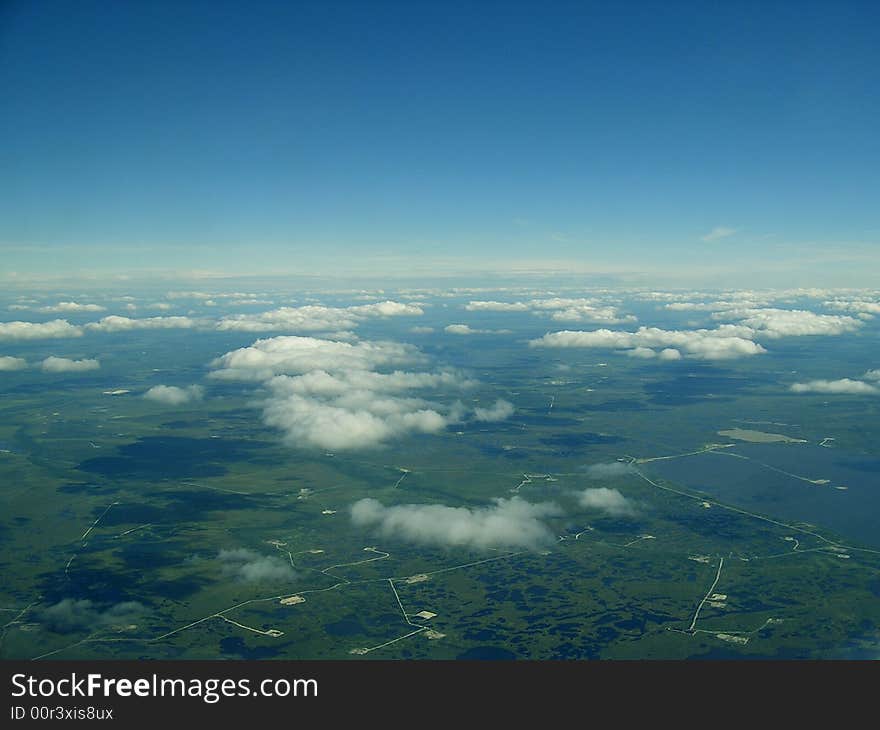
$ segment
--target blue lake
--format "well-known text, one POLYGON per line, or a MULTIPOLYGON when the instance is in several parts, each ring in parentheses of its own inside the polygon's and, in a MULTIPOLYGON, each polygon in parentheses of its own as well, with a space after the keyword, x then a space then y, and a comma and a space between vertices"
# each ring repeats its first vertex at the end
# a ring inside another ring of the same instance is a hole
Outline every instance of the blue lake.
POLYGON ((743 444, 730 451, 750 458, 743 459, 719 453, 709 453, 697 456, 654 462, 645 465, 646 472, 675 482, 688 489, 702 491, 730 504, 786 521, 807 522, 830 530, 847 539, 880 548, 880 531, 877 527, 877 517, 880 513, 880 460, 811 444, 743 444), (822 485, 813 484, 780 472, 786 472, 810 479, 828 479, 830 483, 822 485))

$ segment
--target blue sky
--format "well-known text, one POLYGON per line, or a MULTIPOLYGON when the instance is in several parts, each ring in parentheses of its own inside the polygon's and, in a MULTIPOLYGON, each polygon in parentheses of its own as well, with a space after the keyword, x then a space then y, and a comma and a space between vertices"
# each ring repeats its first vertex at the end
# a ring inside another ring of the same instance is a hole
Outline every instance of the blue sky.
POLYGON ((18 277, 82 273, 201 271, 233 273, 407 274, 497 271, 635 272, 646 280, 732 283, 778 278, 780 285, 874 285, 880 266, 880 144, 876 128, 880 113, 880 5, 866 2, 591 3, 541 2, 48 2, 4 2, 0 25, 0 270, 18 277))

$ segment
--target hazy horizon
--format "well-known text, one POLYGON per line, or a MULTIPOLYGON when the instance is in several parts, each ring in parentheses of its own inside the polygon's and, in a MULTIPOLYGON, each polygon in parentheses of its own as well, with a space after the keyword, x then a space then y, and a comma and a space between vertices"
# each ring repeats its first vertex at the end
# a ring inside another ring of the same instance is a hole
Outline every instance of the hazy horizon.
POLYGON ((39 282, 65 275, 84 281, 126 276, 138 278, 291 275, 378 278, 574 273, 658 286, 870 286, 880 263, 877 193, 880 50, 872 38, 877 8, 867 3, 732 3, 717 8, 689 2, 611 6, 606 3, 485 3, 470 8, 424 3, 150 3, 7 2, 0 16, 0 283, 39 282))

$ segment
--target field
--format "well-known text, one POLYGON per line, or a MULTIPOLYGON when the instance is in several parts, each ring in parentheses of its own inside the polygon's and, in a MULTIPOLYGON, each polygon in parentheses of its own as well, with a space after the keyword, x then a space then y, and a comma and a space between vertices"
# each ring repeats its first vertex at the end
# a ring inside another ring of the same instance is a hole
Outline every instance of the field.
MULTIPOLYGON (((467 374, 476 383, 456 396, 466 408, 488 407, 501 398, 516 406, 512 416, 495 422, 464 418, 433 433, 410 433, 367 450, 336 450, 292 443, 259 417, 267 385, 206 378, 211 361, 256 339, 246 332, 160 330, 90 335, 64 344, 66 357, 90 357, 100 349, 101 369, 85 373, 4 372, 0 397, 0 656, 7 658, 402 658, 409 659, 768 658, 829 658, 873 652, 880 623, 877 410, 874 400, 791 394, 778 383, 809 352, 831 372, 869 358, 876 332, 829 347, 827 338, 785 340, 764 360, 656 363, 609 352, 530 348, 524 343, 549 331, 546 321, 503 313, 472 315, 469 324, 493 331, 458 338, 441 330, 450 315, 436 307, 419 322, 436 331, 412 334, 409 322, 369 321, 357 331, 364 340, 392 339, 413 342, 429 361, 467 374), (352 505, 366 497, 383 505, 440 505, 480 510, 497 500, 558 505, 540 518, 553 539, 515 546, 419 542, 352 519, 352 505), (172 407, 141 396, 159 382, 175 387, 202 382, 205 397, 172 407), (597 510, 579 496, 586 490, 617 492, 626 502, 621 510, 597 510), (788 438, 758 444, 742 432, 781 434, 788 438)), ((58 342, 17 344, 14 354, 34 361, 59 351, 58 342)))

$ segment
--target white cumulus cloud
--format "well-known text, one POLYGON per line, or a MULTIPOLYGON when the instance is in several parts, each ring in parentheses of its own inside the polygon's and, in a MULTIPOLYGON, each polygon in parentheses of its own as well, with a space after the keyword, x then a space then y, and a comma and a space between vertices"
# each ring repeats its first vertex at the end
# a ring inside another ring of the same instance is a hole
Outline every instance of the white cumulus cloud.
POLYGON ((269 395, 263 402, 263 418, 265 423, 282 431, 286 442, 293 446, 339 450, 371 448, 408 434, 439 432, 463 418, 463 409, 458 402, 447 405, 425 398, 425 390, 435 394, 449 390, 471 387, 475 382, 455 371, 417 372, 401 370, 399 365, 423 363, 425 359, 414 346, 391 342, 345 342, 298 336, 280 336, 256 341, 252 346, 227 353, 213 362, 214 378, 262 382, 269 395))
POLYGON ((367 318, 384 318, 400 316, 419 316, 425 312, 419 305, 389 301, 346 307, 330 307, 322 305, 308 305, 297 307, 283 307, 263 313, 230 315, 221 319, 216 328, 222 330, 234 330, 256 332, 286 331, 291 332, 327 332, 352 329, 367 318))
POLYGON ((636 511, 634 505, 617 489, 600 487, 596 488, 588 488, 579 493, 578 498, 579 503, 582 507, 603 512, 614 517, 634 515, 636 511))
POLYGON ((450 334, 461 335, 496 334, 510 334, 511 330, 499 330, 479 329, 473 328, 466 324, 461 324, 457 323, 448 325, 444 329, 445 332, 450 334))
POLYGON ((834 380, 814 380, 802 383, 796 383, 790 386, 790 390, 797 393, 853 394, 869 394, 871 395, 880 394, 880 388, 872 384, 857 380, 845 378, 834 380))
POLYGON ((51 356, 44 359, 41 363, 41 369, 45 372, 57 373, 68 372, 82 372, 100 369, 100 362, 96 359, 88 359, 76 360, 51 356))
POLYGON ((204 394, 204 390, 202 386, 196 385, 191 385, 184 387, 161 385, 157 385, 152 387, 144 393, 144 398, 160 403, 171 405, 180 405, 203 399, 204 394))
POLYGON ((485 408, 478 407, 474 409, 474 416, 475 420, 483 422, 496 422, 505 420, 511 416, 515 410, 513 404, 503 399, 498 399, 491 407, 485 408))
POLYGON ((851 332, 863 326, 863 322, 848 315, 824 315, 805 310, 791 310, 772 308, 763 308, 759 309, 745 308, 717 312, 712 315, 714 319, 729 320, 737 320, 740 326, 750 328, 759 336, 774 338, 793 336, 824 335, 829 336, 851 332))
POLYGON ((71 325, 67 320, 57 319, 43 323, 36 323, 21 321, 6 322, 0 323, 0 340, 26 340, 73 337, 82 336, 83 332, 82 327, 71 325))
MULTIPOLYGON (((713 330, 668 330, 652 327, 641 327, 635 332, 601 329, 593 331, 572 331, 566 330, 547 334, 528 343, 533 347, 588 348, 631 350, 638 348, 648 348, 663 347, 676 350, 692 358, 711 360, 731 359, 766 353, 764 348, 747 337, 748 332, 731 325, 723 325, 713 330)), ((675 356, 670 353, 664 357, 672 360, 675 356)))
POLYGON ((664 348, 659 352, 658 357, 660 360, 671 361, 676 361, 682 358, 680 351, 674 348, 664 348))
POLYGON ((518 497, 507 499, 496 499, 492 505, 478 508, 454 507, 437 504, 406 504, 387 507, 375 499, 362 499, 351 506, 351 518, 355 525, 374 529, 381 537, 419 544, 485 550, 490 548, 533 549, 554 543, 554 535, 543 520, 561 514, 561 509, 553 503, 530 503, 518 497))
POLYGON ((282 583, 292 581, 296 576, 289 562, 276 555, 264 555, 248 548, 237 548, 235 549, 220 549, 217 558, 221 564, 221 571, 223 575, 238 581, 250 583, 282 583))
POLYGON ((14 371, 23 369, 27 367, 27 362, 25 359, 11 356, 0 356, 0 371, 14 371))
POLYGON ((592 479, 610 479, 633 474, 633 468, 629 463, 613 461, 615 462, 606 462, 589 465, 584 470, 587 476, 592 479))
POLYGON ((572 298, 550 297, 532 299, 523 301, 503 302, 492 300, 482 300, 470 301, 464 308, 469 311, 523 312, 528 311, 540 315, 549 315, 553 320, 618 324, 636 321, 636 316, 621 313, 616 306, 597 298, 572 298))
POLYGON ((835 299, 823 302, 823 305, 828 308, 840 311, 846 311, 855 312, 861 315, 875 315, 880 314, 880 301, 862 299, 858 300, 835 299))
POLYGON ((85 324, 86 328, 91 331, 106 332, 115 332, 145 329, 171 329, 178 328, 189 329, 197 326, 197 322, 189 317, 181 316, 164 316, 136 319, 115 315, 110 315, 96 322, 85 324))
POLYGON ((641 359, 651 359, 656 357, 657 353, 653 349, 641 346, 639 346, 631 350, 625 351, 628 356, 641 359))
POLYGON ((38 311, 50 313, 67 313, 90 312, 95 312, 104 311, 105 307, 95 304, 83 304, 72 301, 61 301, 54 305, 45 306, 40 308, 38 311))
POLYGON ((316 370, 334 371, 338 368, 349 369, 370 370, 384 366, 416 363, 424 359, 414 346, 384 341, 371 342, 365 341, 352 343, 303 336, 279 336, 272 338, 257 340, 253 345, 230 352, 216 359, 211 365, 217 369, 212 376, 220 379, 263 380, 282 374, 301 374, 316 370))

